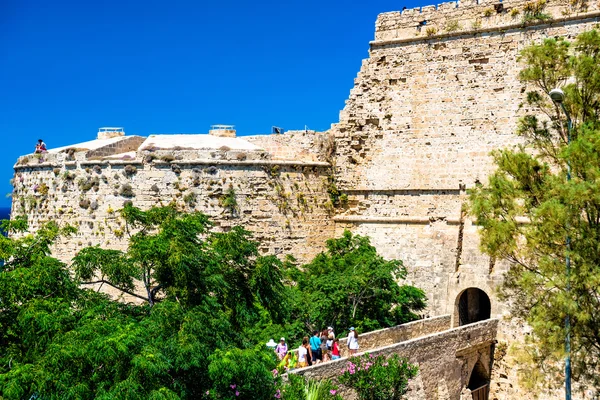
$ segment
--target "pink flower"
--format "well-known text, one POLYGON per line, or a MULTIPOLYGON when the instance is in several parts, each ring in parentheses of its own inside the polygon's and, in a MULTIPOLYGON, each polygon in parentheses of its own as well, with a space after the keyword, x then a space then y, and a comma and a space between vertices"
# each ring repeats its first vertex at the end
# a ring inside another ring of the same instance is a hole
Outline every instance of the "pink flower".
POLYGON ((235 396, 239 396, 239 391, 236 391, 235 394, 235 396))
POLYGON ((275 398, 279 399, 281 398, 281 394, 280 389, 277 389, 277 390, 274 396, 275 398))
POLYGON ((333 395, 335 395, 337 392, 337 390, 330 390, 330 394, 333 395))
POLYGON ((234 385, 230 385, 231 390, 232 389, 235 389, 236 388, 236 384, 232 384, 234 385))

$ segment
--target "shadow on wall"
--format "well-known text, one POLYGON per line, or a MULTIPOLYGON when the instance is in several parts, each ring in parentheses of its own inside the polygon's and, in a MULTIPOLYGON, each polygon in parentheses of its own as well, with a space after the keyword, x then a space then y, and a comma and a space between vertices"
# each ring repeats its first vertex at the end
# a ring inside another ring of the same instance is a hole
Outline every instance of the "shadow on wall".
POLYGON ((472 287, 464 290, 457 296, 455 303, 454 321, 458 321, 458 326, 460 326, 489 319, 491 314, 491 304, 489 296, 481 289, 472 287))

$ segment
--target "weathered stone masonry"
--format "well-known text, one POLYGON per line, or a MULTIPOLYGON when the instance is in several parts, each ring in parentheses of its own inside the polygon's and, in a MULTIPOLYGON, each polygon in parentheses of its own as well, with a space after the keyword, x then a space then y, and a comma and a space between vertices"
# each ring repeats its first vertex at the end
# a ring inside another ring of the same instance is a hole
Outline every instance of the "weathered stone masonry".
MULTIPOLYGON (((223 230, 240 223, 253 231, 262 244, 261 251, 276 254, 290 253, 305 261, 321 250, 325 240, 347 229, 368 236, 384 256, 404 260, 411 281, 428 293, 430 315, 449 315, 454 328, 478 313, 472 307, 489 301, 490 317, 500 319, 498 339, 509 341, 523 333, 501 317, 507 312, 494 294, 508 266, 481 254, 476 226, 466 212, 467 190, 485 179, 492 169, 489 151, 520 143, 514 134, 519 116, 528 110, 518 108, 527 89, 518 81, 518 54, 526 45, 559 35, 573 40, 580 32, 596 26, 600 18, 599 1, 481 1, 456 2, 378 15, 375 37, 338 121, 328 133, 296 132, 245 139, 257 147, 250 151, 224 147, 201 149, 143 147, 142 138, 112 139, 105 147, 22 157, 15 166, 13 214, 27 213, 34 229, 45 219, 67 220, 79 226, 78 238, 57 244, 57 254, 67 260, 84 246, 97 244, 124 249, 124 226, 115 212, 128 200, 143 208, 174 202, 184 209, 207 212, 223 230), (333 165, 336 185, 348 199, 346 208, 334 210, 326 187, 333 165), (222 198, 232 186, 240 209, 233 214, 222 207, 222 198)), ((462 347, 462 330, 440 336, 431 335, 425 340, 400 346, 421 365, 420 379, 427 399, 455 399, 470 370, 456 370, 468 365, 454 360, 462 347), (435 383, 438 376, 444 376, 446 389, 435 383), (446 342, 451 352, 435 351, 446 342)), ((531 399, 516 384, 516 367, 505 360, 497 364, 490 399, 531 399)), ((473 328, 488 336, 485 324, 473 328)), ((543 398, 557 398, 551 393, 543 398)))
MULTIPOLYGON (((181 209, 202 211, 211 217, 218 229, 224 229, 236 225, 242 225, 254 233, 263 253, 283 255, 292 253, 302 260, 309 259, 321 249, 325 240, 333 236, 333 224, 326 185, 330 172, 329 163, 308 156, 310 151, 295 159, 272 159, 278 156, 277 149, 287 153, 287 146, 272 145, 273 154, 260 150, 244 151, 225 148, 198 150, 193 149, 140 147, 137 151, 122 155, 122 149, 131 150, 127 145, 136 142, 138 148, 144 138, 124 137, 122 141, 91 150, 74 146, 61 152, 52 152, 39 156, 24 156, 15 164, 13 215, 26 214, 34 231, 43 221, 55 220, 68 222, 79 227, 76 236, 56 244, 55 255, 68 262, 81 248, 92 245, 121 249, 126 249, 126 228, 117 211, 128 201, 143 209, 158 205, 177 204, 181 209), (223 199, 232 188, 238 208, 233 210, 223 207, 223 199)), ((299 141, 320 136, 312 132, 297 135, 299 141)), ((300 146, 296 146, 296 153, 300 153, 300 146)))

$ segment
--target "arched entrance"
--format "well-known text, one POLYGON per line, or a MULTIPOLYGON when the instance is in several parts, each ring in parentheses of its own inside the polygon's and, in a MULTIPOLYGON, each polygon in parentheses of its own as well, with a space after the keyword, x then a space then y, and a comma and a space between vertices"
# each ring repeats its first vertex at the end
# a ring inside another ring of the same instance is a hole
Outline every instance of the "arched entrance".
POLYGON ((488 400, 489 392, 489 376, 481 362, 477 361, 472 371, 467 388, 471 390, 472 400, 488 400))
POLYGON ((476 288, 468 288, 463 291, 457 298, 458 321, 460 326, 484 320, 489 319, 491 314, 491 305, 489 297, 483 290, 476 288))

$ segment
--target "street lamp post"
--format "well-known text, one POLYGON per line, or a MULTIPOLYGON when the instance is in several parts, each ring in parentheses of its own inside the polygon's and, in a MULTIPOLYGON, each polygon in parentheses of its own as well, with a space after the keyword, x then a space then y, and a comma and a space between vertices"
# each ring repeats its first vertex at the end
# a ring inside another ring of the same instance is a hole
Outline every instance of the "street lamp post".
MULTIPOLYGON (((568 311, 565 320, 565 328, 566 332, 565 341, 565 350, 566 354, 565 361, 565 400, 571 400, 571 354, 570 331, 570 316, 568 311)), ((557 88, 550 91, 549 94, 552 100, 561 107, 567 119, 567 144, 570 144, 572 127, 572 120, 564 104, 565 95, 563 91, 557 88)), ((570 292, 570 252, 571 242, 570 237, 567 232, 566 243, 566 289, 567 293, 570 292)), ((570 181, 571 177, 571 169, 570 162, 567 160, 567 181, 570 181)))

